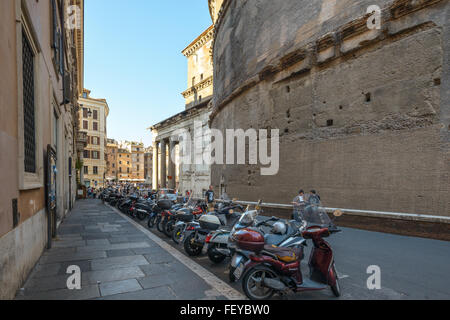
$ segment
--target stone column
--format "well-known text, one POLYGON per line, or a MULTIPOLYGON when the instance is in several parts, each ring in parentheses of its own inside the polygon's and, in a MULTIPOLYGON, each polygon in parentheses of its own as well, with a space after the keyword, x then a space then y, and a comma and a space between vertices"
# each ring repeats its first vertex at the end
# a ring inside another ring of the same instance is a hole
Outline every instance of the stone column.
POLYGON ((167 188, 167 165, 166 160, 167 162, 166 152, 167 148, 166 147, 166 140, 162 139, 160 144, 161 154, 161 188, 167 188))
POLYGON ((175 151, 176 141, 170 139, 169 146, 169 161, 168 176, 172 177, 169 181, 168 186, 171 189, 175 189, 176 185, 176 181, 175 177, 176 173, 176 167, 175 160, 174 155, 175 157, 175 151))
POLYGON ((158 142, 156 141, 154 142, 153 143, 153 158, 152 181, 152 188, 156 190, 158 187, 158 183, 159 181, 158 176, 159 178, 158 167, 158 154, 159 156, 158 147, 158 142))

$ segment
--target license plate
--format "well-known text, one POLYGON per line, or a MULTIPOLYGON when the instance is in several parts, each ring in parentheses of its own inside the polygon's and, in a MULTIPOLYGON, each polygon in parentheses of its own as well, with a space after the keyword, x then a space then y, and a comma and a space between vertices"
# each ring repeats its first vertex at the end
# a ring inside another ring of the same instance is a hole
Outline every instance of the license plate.
POLYGON ((239 280, 242 275, 242 273, 244 269, 244 264, 240 264, 235 270, 233 274, 235 276, 236 280, 239 280))

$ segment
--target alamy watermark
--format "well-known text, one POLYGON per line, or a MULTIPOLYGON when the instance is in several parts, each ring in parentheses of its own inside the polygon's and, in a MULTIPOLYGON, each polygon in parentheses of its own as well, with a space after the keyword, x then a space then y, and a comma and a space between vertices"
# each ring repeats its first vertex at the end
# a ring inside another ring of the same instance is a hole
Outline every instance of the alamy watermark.
MULTIPOLYGON (((204 127, 202 122, 195 121, 193 133, 187 129, 178 129, 172 134, 171 139, 178 142, 180 147, 180 162, 184 165, 210 165, 214 164, 223 165, 223 164, 232 165, 236 164, 241 165, 247 164, 261 166, 261 175, 265 176, 276 175, 279 170, 279 129, 261 129, 257 130, 252 128, 245 131, 242 129, 226 129, 224 133, 221 130, 204 127), (270 145, 270 156, 269 153, 269 143, 270 145)), ((173 149, 170 156, 173 159, 177 158, 173 149)))
POLYGON ((81 10, 79 6, 74 5, 70 5, 69 7, 68 5, 66 12, 67 16, 66 23, 66 28, 70 30, 79 30, 81 29, 82 21, 81 10))
POLYGON ((66 284, 68 289, 71 290, 81 290, 81 270, 79 266, 75 265, 70 265, 67 269, 66 273, 70 275, 67 280, 66 284))
POLYGON ((372 265, 368 267, 366 272, 370 275, 368 279, 366 284, 368 289, 371 290, 380 290, 381 288, 381 268, 376 265, 372 265))
POLYGON ((367 9, 366 13, 370 15, 367 21, 367 25, 368 29, 373 30, 375 29, 380 30, 381 28, 381 22, 382 12, 381 8, 377 5, 372 5, 367 8, 367 9))

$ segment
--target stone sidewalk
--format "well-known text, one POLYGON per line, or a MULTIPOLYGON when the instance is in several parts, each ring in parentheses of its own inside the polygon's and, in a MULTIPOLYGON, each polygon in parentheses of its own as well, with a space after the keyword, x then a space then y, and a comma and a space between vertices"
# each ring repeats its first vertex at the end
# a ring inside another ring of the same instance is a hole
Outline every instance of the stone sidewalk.
POLYGON ((180 299, 194 300, 201 299, 227 299, 193 271, 156 243, 125 218, 97 200, 82 200, 77 202, 74 209, 58 230, 58 239, 54 241, 52 249, 45 251, 26 282, 23 289, 19 290, 16 299, 23 300, 74 300, 97 299, 167 300, 180 299), (66 283, 69 276, 66 272, 70 265, 80 266, 82 288, 78 290, 69 290, 66 283))

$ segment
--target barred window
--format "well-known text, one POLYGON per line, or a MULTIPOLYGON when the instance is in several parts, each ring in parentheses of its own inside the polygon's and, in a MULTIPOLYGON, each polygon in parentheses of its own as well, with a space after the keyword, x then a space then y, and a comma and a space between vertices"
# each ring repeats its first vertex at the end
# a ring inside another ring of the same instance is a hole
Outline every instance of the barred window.
POLYGON ((25 172, 32 173, 36 173, 36 152, 35 123, 34 78, 34 54, 30 43, 24 32, 22 34, 22 53, 23 75, 23 104, 24 126, 24 150, 25 172))

